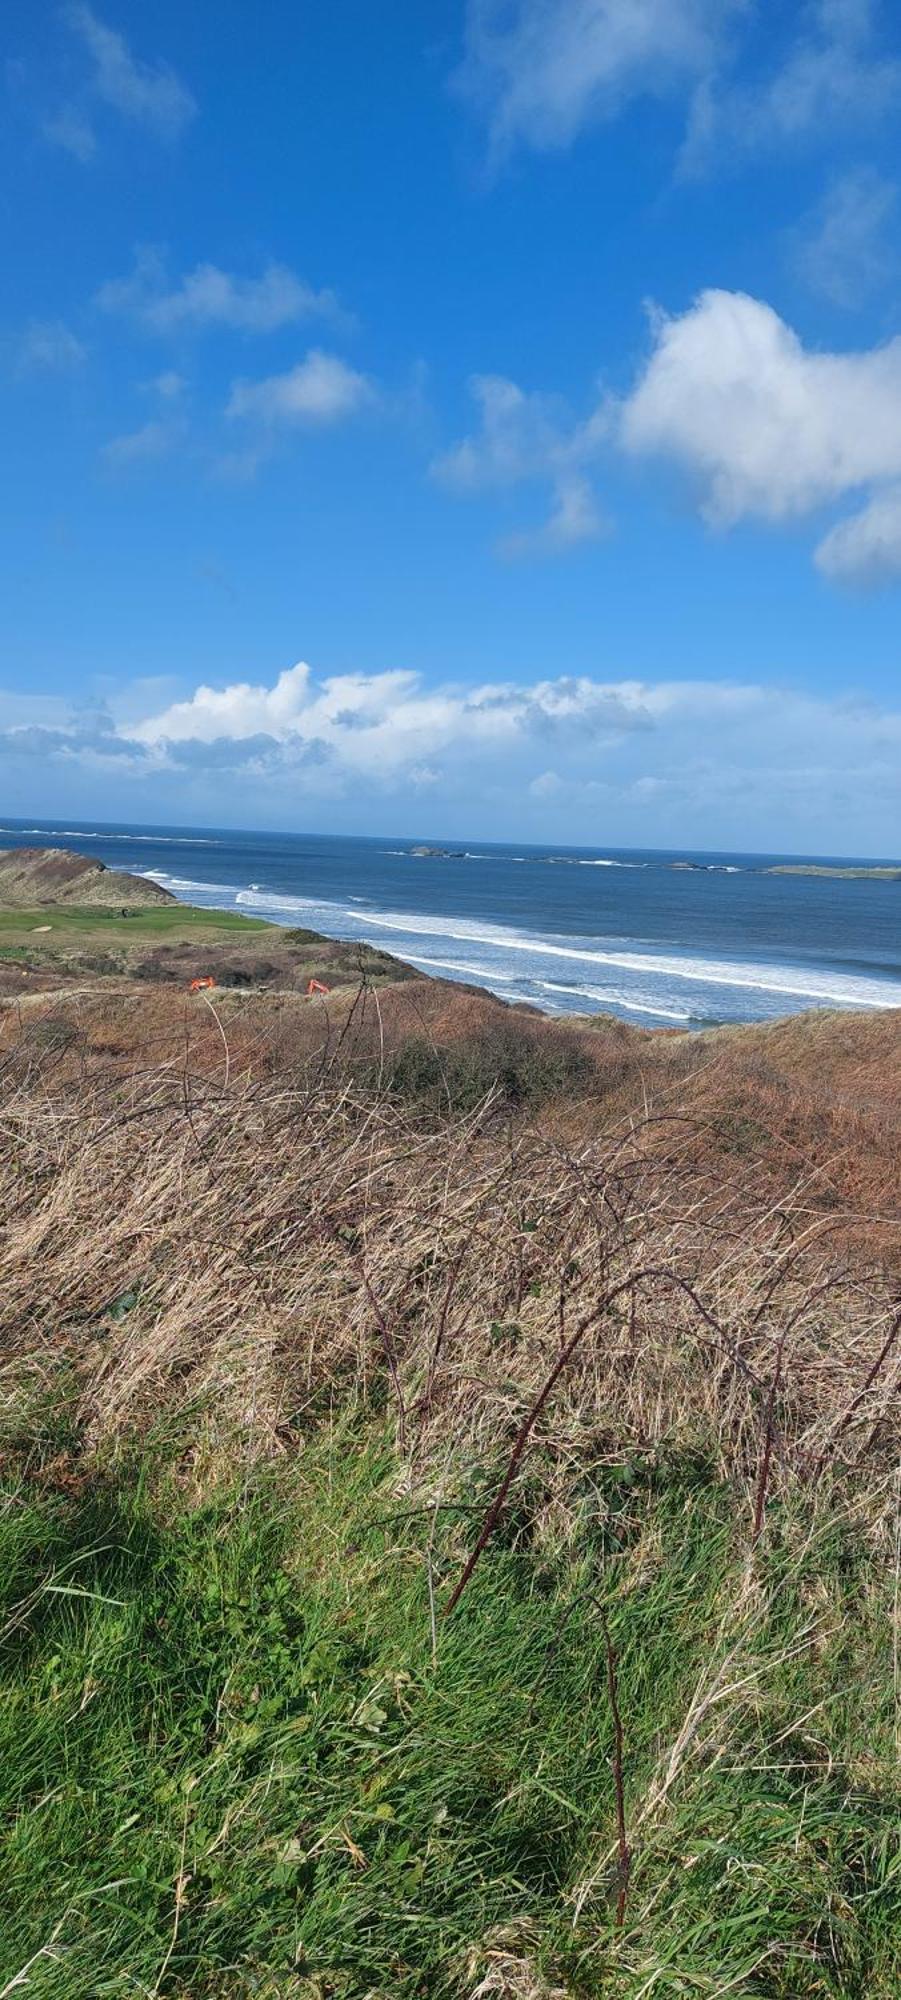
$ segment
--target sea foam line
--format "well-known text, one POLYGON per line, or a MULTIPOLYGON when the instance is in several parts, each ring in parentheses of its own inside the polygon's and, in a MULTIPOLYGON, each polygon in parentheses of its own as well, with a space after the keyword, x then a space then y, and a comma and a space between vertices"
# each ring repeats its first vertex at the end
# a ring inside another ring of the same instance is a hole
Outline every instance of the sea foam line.
POLYGON ((571 995, 581 999, 587 998, 621 1006, 629 1011, 643 1013, 687 1023, 694 1017, 688 1012, 668 1008, 649 999, 639 1000, 624 993, 618 989, 583 986, 573 986, 547 980, 537 980, 533 983, 542 991, 571 995))
MULTIPOLYGON (((502 925, 471 921, 466 925, 449 918, 413 913, 351 909, 331 900, 248 890, 231 891, 225 885, 191 884, 193 888, 223 899, 233 896, 233 906, 280 913, 295 919, 304 915, 318 917, 323 929, 332 931, 349 922, 378 932, 427 937, 488 947, 497 952, 527 954, 591 966, 612 967, 653 979, 661 976, 709 986, 761 992, 817 1004, 881 1009, 901 1006, 901 981, 814 973, 769 964, 674 956, 670 953, 643 953, 622 949, 603 949, 515 931, 502 925)), ((503 976, 502 967, 488 965, 471 969, 486 984, 503 976)))
POLYGON ((35 826, 24 828, 0 827, 0 834, 7 834, 18 839, 33 835, 58 839, 69 838, 80 841, 91 840, 117 841, 131 843, 144 843, 164 846, 177 845, 188 845, 221 846, 221 842, 209 837, 195 837, 158 834, 142 834, 107 831, 86 831, 78 829, 52 828, 35 826))
POLYGON ((901 983, 837 976, 826 978, 764 963, 758 964, 701 959, 681 959, 672 955, 590 949, 494 927, 472 925, 464 930, 450 921, 394 913, 360 914, 358 920, 378 928, 449 937, 456 940, 490 944, 496 949, 524 952, 593 965, 604 965, 654 976, 661 975, 706 984, 741 988, 852 1006, 861 1004, 879 1008, 901 1007, 901 983))

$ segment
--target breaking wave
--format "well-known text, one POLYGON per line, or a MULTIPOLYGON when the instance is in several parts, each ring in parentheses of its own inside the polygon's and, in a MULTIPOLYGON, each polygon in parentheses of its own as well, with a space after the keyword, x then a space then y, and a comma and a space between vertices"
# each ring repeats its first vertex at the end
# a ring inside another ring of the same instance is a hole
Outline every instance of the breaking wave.
POLYGON ((144 843, 159 846, 175 846, 182 845, 215 847, 223 843, 210 836, 183 836, 158 833, 130 833, 105 830, 99 831, 86 831, 81 829, 53 828, 38 826, 13 828, 0 826, 0 835, 22 838, 34 835, 54 839, 66 838, 80 841, 97 840, 108 842, 144 843))
POLYGON ((329 935, 377 945, 425 972, 484 986, 508 1000, 524 1002, 559 1015, 605 1011, 650 1023, 689 1028, 717 1022, 763 1019, 810 1008, 879 1009, 901 1006, 901 979, 894 968, 878 971, 856 966, 848 957, 836 967, 790 954, 752 956, 685 949, 631 935, 567 934, 536 925, 534 929, 482 917, 401 910, 360 899, 356 885, 343 896, 292 893, 252 881, 245 886, 190 878, 161 867, 142 871, 187 901, 257 915, 284 926, 305 926, 329 935))

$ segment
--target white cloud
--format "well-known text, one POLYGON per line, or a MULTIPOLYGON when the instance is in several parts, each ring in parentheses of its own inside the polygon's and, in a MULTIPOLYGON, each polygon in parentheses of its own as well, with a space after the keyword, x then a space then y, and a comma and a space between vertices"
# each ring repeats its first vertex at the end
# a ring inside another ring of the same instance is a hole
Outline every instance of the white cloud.
POLYGON ((764 147, 785 146, 830 135, 837 125, 868 127, 901 100, 901 63, 880 46, 880 0, 817 0, 783 11, 753 7, 748 0, 467 0, 465 59, 454 85, 486 120, 495 159, 521 144, 545 151, 569 145, 589 124, 617 116, 638 98, 683 94, 691 103, 681 162, 684 171, 698 171, 715 161, 731 163, 764 147), (772 59, 760 74, 752 36, 761 14, 772 59), (750 61, 743 76, 740 64, 746 54, 750 61))
POLYGON ((552 800, 559 797, 566 788, 563 780, 557 772, 549 769, 540 773, 531 780, 529 787, 530 796, 537 800, 552 800))
POLYGON ((111 439, 102 448, 101 457, 110 470, 119 471, 157 460, 167 455, 175 442, 173 431, 170 426, 158 420, 151 420, 133 432, 122 434, 111 439))
POLYGON ((365 376, 351 368, 338 357, 315 349, 310 351, 302 362, 289 371, 256 381, 239 379, 232 386, 227 412, 230 417, 255 417, 270 425, 295 424, 315 427, 333 424, 353 415, 375 400, 375 390, 365 376))
POLYGON ((374 774, 428 766, 437 754, 455 747, 500 754, 527 740, 546 746, 550 737, 594 742, 606 733, 648 729, 652 724, 643 686, 635 682, 610 686, 583 678, 564 677, 527 686, 506 683, 425 690, 415 673, 399 670, 374 675, 346 674, 316 682, 309 665, 299 663, 279 676, 274 685, 235 683, 218 690, 204 684, 190 697, 132 727, 131 736, 149 745, 271 738, 275 744, 323 745, 349 769, 374 774))
POLYGON ((318 677, 303 662, 269 681, 203 685, 182 700, 159 705, 161 690, 145 687, 121 693, 109 711, 77 714, 41 697, 0 698, 0 768, 7 798, 27 783, 20 772, 45 764, 72 790, 81 773, 81 817, 88 816, 98 775, 110 780, 104 795, 125 818, 137 783, 159 817, 201 802, 208 820, 221 808, 225 781, 234 813, 284 824, 319 802, 333 802, 345 827, 397 832, 414 789, 427 793, 434 826, 471 834, 474 797, 500 818, 500 830, 591 841, 810 848, 833 852, 890 852, 897 843, 901 749, 901 712, 860 699, 819 697, 757 683, 596 680, 586 676, 482 685, 429 687, 412 671, 318 677))
POLYGON ((232 683, 219 691, 202 684, 190 699, 174 703, 157 715, 138 723, 131 731, 136 740, 147 742, 194 740, 210 742, 222 737, 237 739, 264 733, 280 739, 299 721, 308 702, 311 678, 310 668, 303 662, 283 672, 271 688, 260 684, 232 683))
POLYGON ((83 164, 92 159, 97 151, 97 141, 90 121, 86 115, 73 106, 67 106, 43 123, 43 135, 48 142, 59 147, 83 164))
POLYGON ((21 372, 70 372, 83 364, 87 356, 87 349, 62 320, 46 322, 33 321, 27 328, 20 340, 18 362, 21 372))
POLYGON ((155 393, 163 400, 169 402, 177 400, 183 393, 187 385, 184 377, 175 370, 165 370, 144 385, 146 389, 155 393))
POLYGON ((508 534, 499 545, 499 553, 511 558, 556 554, 603 535, 608 529, 583 466, 596 456, 607 427, 603 406, 585 422, 575 422, 562 400, 522 389, 509 379, 497 376, 475 376, 468 385, 478 411, 478 428, 433 461, 431 472, 440 483, 463 495, 536 483, 550 489, 550 514, 539 528, 508 534))
POLYGON ((500 539, 498 552, 511 560, 561 554, 583 544, 598 541, 610 531, 610 524, 599 508, 591 484, 584 474, 574 470, 557 473, 553 483, 553 505, 547 518, 537 529, 517 531, 500 539))
POLYGON ((848 172, 834 180, 820 204, 803 219, 790 238, 791 259, 811 289, 838 305, 851 308, 859 305, 898 269, 897 254, 885 233, 893 221, 898 203, 898 188, 873 169, 865 167, 848 172))
POLYGON ((901 98, 901 62, 881 51, 878 41, 879 6, 872 0, 820 0, 803 11, 801 31, 767 76, 750 84, 724 81, 712 74, 702 79, 695 97, 682 163, 689 172, 703 168, 712 162, 732 161, 757 150, 832 137, 837 126, 869 126, 896 106, 901 98))
POLYGON ((542 394, 525 392, 510 380, 501 376, 477 375, 468 384, 479 413, 479 428, 434 461, 433 473, 440 481, 462 492, 511 485, 546 472, 548 466, 564 448, 565 431, 572 425, 560 400, 542 394))
POLYGON ((877 496, 859 513, 837 524, 822 540, 816 552, 817 567, 832 580, 863 586, 877 586, 901 578, 901 484, 877 496))
POLYGON ((97 294, 96 303, 102 310, 129 314, 150 330, 162 335, 219 326, 250 333, 264 333, 317 316, 340 322, 344 318, 334 293, 328 289, 316 291, 282 263, 270 262, 258 277, 246 277, 223 270, 211 262, 200 263, 173 287, 169 282, 164 258, 156 248, 144 246, 136 252, 134 270, 126 279, 107 281, 97 294))
POLYGON ((734 7, 734 0, 512 0, 470 0, 467 17, 467 49, 458 87, 487 117, 495 149, 503 153, 519 141, 542 150, 568 145, 587 122, 615 115, 632 99, 646 94, 661 95, 705 73, 712 63, 721 32, 734 7))
POLYGON ((558 397, 524 390, 502 376, 476 376, 469 385, 479 413, 474 429, 432 462, 432 477, 464 496, 538 485, 550 494, 550 510, 541 527, 507 533, 496 546, 507 557, 545 556, 597 539, 610 530, 593 491, 593 472, 604 454, 669 459, 690 476, 702 516, 710 526, 725 530, 746 519, 789 524, 841 506, 863 506, 864 512, 827 530, 815 558, 822 571, 833 579, 879 582, 901 572, 896 493, 901 492, 901 335, 875 348, 837 353, 809 349, 770 305, 744 294, 709 289, 683 314, 651 313, 651 353, 630 392, 618 401, 603 392, 587 415, 576 419, 558 397))
MULTIPOLYGON (((656 318, 653 351, 642 376, 620 410, 619 440, 634 455, 663 455, 682 465, 697 480, 702 515, 713 525, 725 528, 745 518, 784 522, 858 495, 871 496, 901 480, 901 336, 871 350, 838 354, 808 350, 770 306, 742 294, 708 290, 683 316, 656 318)), ((844 540, 843 573, 849 573, 854 536, 844 540)), ((819 557, 832 574, 840 573, 833 540, 833 559, 819 557)))
MULTIPOLYGON (((133 55, 123 35, 106 25, 91 7, 78 1, 65 9, 65 20, 86 49, 93 65, 91 88, 94 95, 124 117, 142 125, 164 139, 175 138, 196 114, 197 105, 190 91, 169 66, 162 61, 146 62, 133 55)), ((62 118, 77 119, 78 113, 66 112, 62 118)))

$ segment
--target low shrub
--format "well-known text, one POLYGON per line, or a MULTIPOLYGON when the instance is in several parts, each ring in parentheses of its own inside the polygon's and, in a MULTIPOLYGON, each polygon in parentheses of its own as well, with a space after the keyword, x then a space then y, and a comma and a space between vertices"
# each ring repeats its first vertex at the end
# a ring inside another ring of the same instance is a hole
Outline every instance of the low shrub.
POLYGON ((595 1085, 596 1068, 580 1039, 564 1029, 526 1026, 521 1019, 502 1019, 487 1023, 473 1033, 442 1046, 421 1035, 404 1041, 389 1060, 386 1080, 391 1093, 431 1114, 450 1117, 470 1114, 490 1098, 494 1110, 533 1111, 553 1097, 583 1094, 595 1085))

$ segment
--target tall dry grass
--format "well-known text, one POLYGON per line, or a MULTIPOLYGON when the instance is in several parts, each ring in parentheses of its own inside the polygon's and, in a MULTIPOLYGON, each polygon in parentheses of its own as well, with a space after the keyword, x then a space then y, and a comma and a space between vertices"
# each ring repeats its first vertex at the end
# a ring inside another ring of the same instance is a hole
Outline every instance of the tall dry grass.
MULTIPOLYGON (((0 1306, 6 1392, 15 1404, 66 1373, 81 1433, 94 1444, 195 1405, 248 1455, 288 1449, 327 1402, 353 1398, 391 1404, 408 1484, 438 1496, 448 1464, 505 1462, 508 1485, 539 1446, 550 1511, 584 1453, 616 1460, 695 1440, 748 1489, 749 1532, 760 1534, 771 1497, 788 1485, 890 1464, 898 1446, 899 1295, 884 1258, 849 1250, 849 1212, 833 1194, 822 1202, 822 1167, 781 1147, 777 1186, 740 1129, 738 1148, 711 1147, 710 1104, 698 1100, 708 1063, 693 1052, 685 1076, 672 1068, 651 1102, 639 1061, 639 1109, 623 1110, 623 1073, 606 1096, 555 1105, 540 1123, 514 1116, 495 1089, 464 1116, 429 1118, 389 1089, 399 1025, 366 993, 340 1011, 260 1018, 215 1004, 182 1012, 180 1047, 171 1002, 137 1047, 129 1004, 25 1014, 7 1025, 0 1152, 0 1306)), ((479 1030, 481 1002, 468 1000, 468 1031, 479 1030)), ((405 1032, 416 996, 403 995, 405 1032)))
POLYGON ((0 1450, 10 1457, 0 1518, 9 1583, 0 1665, 5 1901, 0 1917, 0 1982, 79 2000, 101 1971, 106 1991, 321 2000, 327 1994, 525 2000, 677 1990, 802 2000, 895 1992, 897 1921, 893 1773, 898 1723, 898 1399, 901 1351, 888 1092, 872 1089, 891 1032, 843 1024, 840 1055, 824 1022, 752 1037, 656 1038, 602 1025, 561 1066, 555 1028, 471 995, 416 988, 316 1005, 92 990, 0 1017, 0 1450))

